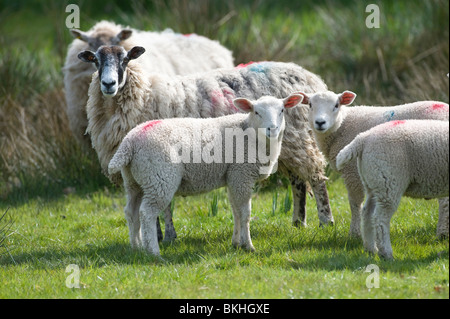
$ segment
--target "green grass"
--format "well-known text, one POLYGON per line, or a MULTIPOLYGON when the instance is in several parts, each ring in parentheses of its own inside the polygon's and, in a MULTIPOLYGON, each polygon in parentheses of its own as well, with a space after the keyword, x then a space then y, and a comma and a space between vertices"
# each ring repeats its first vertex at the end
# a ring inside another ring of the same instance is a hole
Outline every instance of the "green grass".
POLYGON ((176 199, 174 221, 179 236, 174 242, 161 244, 161 259, 130 248, 128 240, 128 229, 122 212, 125 200, 121 192, 99 191, 88 195, 72 194, 49 202, 38 198, 11 207, 9 213, 16 220, 7 241, 11 254, 2 254, 0 258, 0 298, 283 298, 449 298, 449 276, 448 241, 435 240, 435 229, 437 221, 437 202, 405 199, 392 222, 392 238, 395 261, 385 261, 364 252, 360 240, 349 238, 348 233, 350 218, 349 209, 342 181, 339 179, 329 184, 330 196, 336 222, 334 227, 319 228, 314 199, 308 199, 309 227, 300 229, 291 226, 291 212, 272 214, 273 192, 261 192, 254 195, 251 233, 256 252, 251 253, 231 247, 233 220, 225 189, 216 193, 218 213, 211 217, 209 204, 214 201, 214 194, 176 199), (370 263, 380 267, 380 288, 367 289, 366 280, 369 273, 364 270, 370 263), (66 279, 73 272, 66 272, 66 268, 74 263, 80 270, 80 288, 66 288, 66 279))
MULTIPOLYGON (((127 227, 122 213, 125 199, 121 191, 114 189, 100 171, 95 154, 81 150, 71 135, 66 114, 61 70, 71 37, 64 24, 66 16, 65 6, 73 1, 0 0, 0 216, 10 208, 0 223, 0 298, 315 298, 449 298, 448 241, 436 241, 437 202, 405 199, 392 222, 392 239, 396 261, 384 261, 363 252, 361 241, 348 237, 350 217, 346 193, 340 179, 332 176, 328 185, 336 226, 320 229, 314 199, 307 199, 309 228, 298 229, 291 226, 292 198, 277 176, 271 178, 254 197, 251 231, 257 253, 248 253, 231 247, 232 215, 225 191, 221 190, 203 196, 180 198, 175 201, 174 220, 179 239, 161 245, 162 260, 129 248, 127 227), (364 272, 368 264, 377 264, 381 271, 379 289, 367 289, 365 283, 368 273, 364 272), (76 264, 80 269, 80 289, 66 288, 66 266, 76 264)), ((449 3, 445 0, 416 1, 404 0, 377 0, 381 13, 381 29, 368 29, 364 26, 366 1, 291 0, 153 0, 110 0, 107 5, 101 2, 80 2, 82 30, 88 30, 97 20, 106 19, 141 29, 162 30, 168 27, 179 33, 196 33, 216 39, 233 51, 236 64, 262 60, 292 61, 320 75, 333 91, 352 90, 358 94, 357 104, 390 105, 426 99, 448 101, 449 3)))

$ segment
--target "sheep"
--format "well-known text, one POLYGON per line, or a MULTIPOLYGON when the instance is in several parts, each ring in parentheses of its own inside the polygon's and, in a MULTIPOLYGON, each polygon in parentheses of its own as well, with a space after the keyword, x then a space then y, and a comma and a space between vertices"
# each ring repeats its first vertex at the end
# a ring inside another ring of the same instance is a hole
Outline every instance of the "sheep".
POLYGON ((273 170, 279 156, 285 127, 284 110, 294 107, 304 98, 299 95, 291 95, 284 99, 277 99, 269 96, 253 101, 243 98, 234 99, 232 104, 248 114, 235 114, 214 118, 203 119, 193 118, 178 118, 149 121, 139 125, 127 134, 109 163, 108 170, 110 174, 121 172, 127 194, 127 203, 125 213, 129 228, 131 247, 136 248, 140 247, 156 255, 160 254, 155 225, 158 214, 170 205, 174 195, 192 195, 207 192, 227 185, 234 218, 234 229, 232 237, 232 245, 253 251, 255 250, 251 240, 249 225, 250 221, 252 188, 257 181, 266 178, 273 170), (270 144, 270 155, 266 158, 266 144, 270 144), (260 154, 262 148, 263 158, 256 155, 256 150, 260 154), (214 159, 209 158, 212 150, 214 159), (239 135, 242 143, 238 146, 239 135), (246 143, 243 136, 247 136, 246 143))
MULTIPOLYGON (((326 85, 318 76, 292 63, 270 62, 255 63, 231 69, 219 69, 196 75, 172 77, 160 74, 147 74, 137 64, 125 62, 138 58, 143 52, 143 48, 135 47, 127 52, 122 48, 114 46, 99 47, 98 52, 84 51, 78 55, 84 62, 97 63, 98 72, 94 73, 89 90, 89 99, 86 106, 88 121, 87 131, 90 135, 104 172, 113 182, 121 183, 120 174, 108 174, 107 167, 119 144, 127 133, 138 124, 148 120, 181 117, 206 118, 238 113, 231 100, 237 96, 253 99, 266 95, 280 98, 298 90, 305 90, 311 92, 326 90, 326 85), (107 65, 103 62, 110 58, 115 59, 114 65, 107 65), (123 75, 119 82, 119 73, 123 75)), ((324 170, 326 161, 318 149, 307 120, 307 107, 293 109, 286 118, 287 129, 284 135, 284 144, 280 157, 280 170, 289 177, 293 186, 294 202, 293 223, 306 225, 306 181, 310 184, 316 198, 319 219, 322 224, 330 224, 334 222, 329 203, 324 170)))
POLYGON ((362 214, 362 235, 365 248, 371 253, 378 253, 382 258, 393 259, 393 253, 390 240, 390 221, 398 206, 403 195, 415 198, 443 198, 449 196, 449 122, 432 120, 399 120, 379 125, 365 132, 358 134, 354 140, 340 151, 336 158, 336 167, 339 171, 350 161, 356 158, 358 170, 366 195, 366 200, 362 214))
MULTIPOLYGON (((303 103, 308 104, 310 108, 308 117, 309 123, 313 130, 315 139, 320 150, 328 161, 331 168, 336 170, 336 157, 340 150, 349 143, 359 134, 379 124, 393 120, 422 119, 449 120, 449 104, 433 101, 424 101, 389 107, 362 106, 348 107, 356 98, 356 94, 350 91, 345 91, 339 94, 329 91, 312 94, 298 92, 304 96, 303 103)), ((351 212, 350 236, 360 237, 360 217, 364 196, 364 189, 357 172, 356 161, 345 167, 341 172, 347 189, 351 212)), ((445 199, 440 199, 441 214, 448 217, 448 199, 445 206, 445 199)), ((438 227, 438 237, 448 236, 448 226, 438 227)))
POLYGON ((79 52, 86 50, 96 50, 102 45, 122 45, 127 51, 137 44, 145 47, 150 53, 138 61, 147 72, 170 74, 168 75, 187 74, 225 67, 230 68, 234 66, 232 52, 221 45, 217 42, 204 37, 193 34, 188 36, 177 34, 170 30, 166 30, 162 32, 146 32, 124 27, 108 21, 100 21, 87 32, 72 29, 71 33, 75 38, 69 47, 64 67, 64 82, 67 114, 71 131, 79 144, 87 151, 91 149, 91 142, 89 136, 85 134, 87 126, 87 117, 85 107, 88 98, 87 94, 92 75, 96 69, 91 65, 81 62, 77 57, 79 52))

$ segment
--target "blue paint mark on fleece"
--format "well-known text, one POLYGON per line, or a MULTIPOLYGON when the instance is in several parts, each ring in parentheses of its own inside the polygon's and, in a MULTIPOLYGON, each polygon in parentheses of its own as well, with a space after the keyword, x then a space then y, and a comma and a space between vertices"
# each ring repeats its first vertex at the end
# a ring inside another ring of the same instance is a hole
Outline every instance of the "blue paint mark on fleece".
POLYGON ((255 63, 251 65, 249 70, 253 72, 260 73, 266 73, 273 63, 269 62, 263 62, 261 63, 255 63))
POLYGON ((382 115, 386 118, 386 122, 388 122, 392 121, 395 115, 395 113, 392 109, 391 111, 387 111, 382 115))

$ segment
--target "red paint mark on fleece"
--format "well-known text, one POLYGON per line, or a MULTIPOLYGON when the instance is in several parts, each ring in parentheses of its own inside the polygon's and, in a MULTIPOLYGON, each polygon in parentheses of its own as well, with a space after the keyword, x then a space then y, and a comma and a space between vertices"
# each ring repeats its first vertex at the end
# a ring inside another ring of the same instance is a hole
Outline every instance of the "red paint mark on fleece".
POLYGON ((223 102, 228 108, 232 108, 236 113, 238 111, 236 107, 235 107, 233 103, 233 99, 235 98, 233 91, 230 89, 225 87, 221 90, 216 90, 211 93, 211 100, 213 108, 218 108, 223 102))
POLYGON ((141 128, 142 132, 146 132, 150 129, 155 125, 161 122, 160 120, 152 120, 154 121, 149 121, 145 123, 145 125, 141 128))
POLYGON ((250 62, 243 64, 245 63, 242 63, 236 66, 235 68, 238 69, 244 68, 255 63, 256 63, 258 62, 251 61, 250 62))
POLYGON ((197 34, 193 33, 190 33, 188 34, 183 34, 184 37, 189 37, 197 34))
POLYGON ((405 124, 406 121, 402 120, 396 120, 398 121, 393 121, 389 122, 389 124, 387 125, 395 127, 396 126, 403 124, 405 124))
POLYGON ((449 111, 449 107, 448 104, 440 103, 436 103, 431 106, 431 107, 433 111, 447 111, 447 112, 449 111))

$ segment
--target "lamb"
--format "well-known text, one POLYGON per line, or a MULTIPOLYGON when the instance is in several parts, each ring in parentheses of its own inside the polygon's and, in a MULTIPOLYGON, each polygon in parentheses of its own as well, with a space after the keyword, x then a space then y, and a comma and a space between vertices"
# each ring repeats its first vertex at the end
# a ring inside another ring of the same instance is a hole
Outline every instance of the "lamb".
POLYGON ((72 29, 71 33, 75 38, 69 47, 64 67, 64 81, 67 110, 70 128, 76 139, 85 150, 91 149, 91 142, 89 136, 85 134, 87 126, 87 117, 85 107, 88 98, 87 94, 92 75, 96 70, 94 66, 81 62, 77 56, 79 52, 86 50, 96 50, 102 45, 122 45, 127 51, 137 44, 145 47, 150 53, 138 61, 146 72, 174 75, 179 74, 187 74, 225 67, 230 68, 234 65, 232 53, 217 42, 204 37, 192 34, 187 37, 169 30, 161 32, 146 32, 124 27, 108 21, 100 21, 87 32, 72 29))
MULTIPOLYGON (((104 172, 111 180, 120 183, 120 174, 108 174, 107 167, 118 146, 128 132, 138 124, 148 120, 178 117, 208 118, 237 113, 238 109, 232 104, 232 99, 238 96, 255 100, 266 95, 280 98, 300 90, 310 92, 326 90, 326 86, 318 76, 292 63, 270 62, 255 63, 231 69, 219 69, 196 75, 172 77, 160 74, 148 74, 136 64, 127 62, 138 57, 144 52, 143 48, 135 47, 127 52, 123 48, 115 46, 105 46, 99 48, 96 53, 89 51, 82 52, 79 56, 84 62, 97 63, 98 72, 94 73, 90 87, 87 105, 88 126, 87 131, 90 135, 104 172), (104 64, 109 59, 115 63, 104 64)), ((310 184, 316 198, 319 219, 323 225, 333 223, 333 217, 331 211, 325 182, 327 178, 324 173, 325 160, 316 145, 307 120, 307 107, 298 107, 286 116, 286 130, 280 157, 280 170, 289 176, 294 194, 294 205, 293 222, 306 225, 306 181, 310 184)))
MULTIPOLYGON (((351 108, 345 107, 352 103, 356 97, 355 93, 348 91, 338 94, 328 91, 313 94, 301 93, 304 97, 303 103, 310 105, 308 120, 313 129, 315 138, 319 148, 332 168, 336 170, 336 155, 359 134, 379 124, 393 120, 420 119, 449 120, 449 104, 433 101, 424 101, 390 107, 356 106, 351 108)), ((359 177, 355 161, 343 168, 341 172, 347 189, 351 212, 350 235, 360 237, 360 217, 364 196, 364 189, 359 177)), ((448 236, 448 221, 445 227, 445 221, 448 217, 448 199, 440 199, 440 214, 443 218, 438 227, 438 237, 448 236)))
POLYGON ((347 163, 356 158, 358 170, 367 197, 362 214, 362 235, 365 248, 372 253, 377 253, 388 260, 394 258, 390 240, 390 220, 398 207, 402 196, 404 195, 416 198, 443 198, 449 196, 449 122, 432 120, 398 120, 379 125, 365 132, 358 134, 354 140, 340 151, 336 158, 336 166, 338 170, 342 169, 347 163))
POLYGON ((285 123, 283 111, 296 106, 304 98, 299 95, 291 95, 283 100, 270 97, 262 97, 256 101, 240 98, 233 100, 234 105, 248 114, 238 114, 206 119, 178 118, 145 122, 130 131, 123 140, 109 164, 108 170, 111 175, 121 171, 127 193, 127 203, 125 213, 129 228, 131 246, 135 248, 141 247, 156 255, 160 254, 156 232, 156 221, 158 214, 169 206, 174 195, 181 195, 185 196, 207 192, 228 185, 229 199, 233 208, 234 226, 232 241, 234 246, 254 251, 249 230, 252 189, 256 181, 266 178, 273 170, 280 153, 285 123), (270 144, 270 153, 266 159, 266 144, 270 144), (248 137, 244 144, 244 135, 248 137), (242 143, 238 143, 240 135, 242 143))

